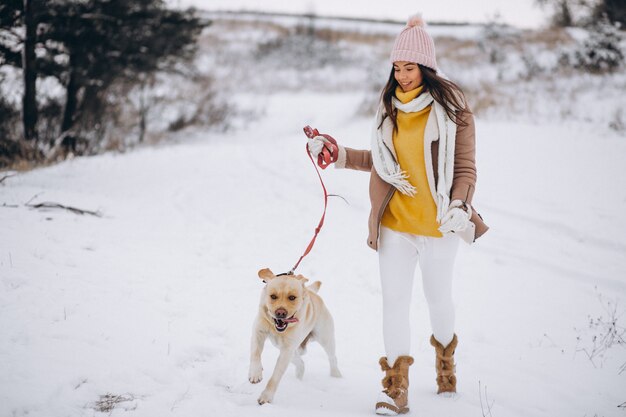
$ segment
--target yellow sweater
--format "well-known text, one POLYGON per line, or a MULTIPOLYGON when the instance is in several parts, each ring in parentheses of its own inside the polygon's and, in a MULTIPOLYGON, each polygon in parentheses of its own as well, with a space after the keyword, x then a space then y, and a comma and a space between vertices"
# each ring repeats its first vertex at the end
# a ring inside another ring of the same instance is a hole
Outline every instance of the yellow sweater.
MULTIPOLYGON (((382 225, 396 231, 431 237, 443 237, 438 229, 439 225, 436 220, 436 205, 432 197, 427 177, 424 155, 424 131, 432 105, 418 112, 408 113, 397 111, 397 118, 398 130, 393 132, 393 143, 401 169, 408 174, 408 180, 417 190, 417 194, 411 197, 396 191, 385 209, 381 222, 382 225)), ((405 93, 398 86, 395 95, 402 103, 406 103, 417 97, 424 87, 420 86, 415 89, 405 93)))

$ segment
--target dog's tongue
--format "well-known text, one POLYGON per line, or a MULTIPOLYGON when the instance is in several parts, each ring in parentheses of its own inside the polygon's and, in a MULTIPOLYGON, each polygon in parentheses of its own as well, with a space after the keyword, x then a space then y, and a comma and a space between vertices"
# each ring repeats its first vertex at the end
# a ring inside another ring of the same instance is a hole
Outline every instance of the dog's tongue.
POLYGON ((294 323, 299 321, 298 318, 292 317, 290 318, 281 320, 287 323, 294 323))

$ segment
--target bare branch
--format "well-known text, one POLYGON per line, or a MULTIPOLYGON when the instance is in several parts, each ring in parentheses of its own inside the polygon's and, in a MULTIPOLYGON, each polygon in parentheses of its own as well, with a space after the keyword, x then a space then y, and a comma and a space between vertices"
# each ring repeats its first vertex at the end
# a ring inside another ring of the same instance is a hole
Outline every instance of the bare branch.
POLYGON ((73 213, 82 215, 87 214, 98 217, 102 217, 102 213, 99 211, 94 211, 86 210, 70 206, 63 205, 55 202, 41 202, 43 203, 31 204, 26 204, 27 207, 38 209, 43 208, 57 208, 67 210, 73 213))
POLYGON ((8 178, 12 177, 16 175, 17 174, 13 172, 9 172, 9 173, 5 175, 1 178, 0 179, 0 184, 5 180, 8 178))
MULTIPOLYGON (((607 351, 612 347, 616 346, 626 347, 626 329, 620 320, 624 315, 624 311, 618 313, 619 307, 619 298, 614 301, 605 299, 599 292, 597 296, 605 313, 595 318, 589 315, 589 323, 586 332, 590 339, 586 346, 578 347, 582 341, 581 335, 577 337, 577 341, 576 352, 583 352, 592 364, 596 368, 606 360, 607 351)), ((618 370, 618 375, 626 370, 626 363, 623 363, 618 370)))
POLYGON ((21 31, 18 31, 13 28, 6 29, 8 32, 17 38, 19 42, 23 42, 24 38, 23 32, 22 34, 21 31))
MULTIPOLYGON (((94 410, 104 413, 107 412, 111 415, 116 406, 122 403, 127 402, 131 402, 136 399, 134 395, 130 394, 120 395, 116 395, 108 393, 104 395, 101 395, 99 400, 95 402, 93 406, 94 410)), ((133 410, 137 407, 135 406, 128 409, 129 410, 133 410)))
POLYGON ((489 402, 489 400, 487 394, 487 388, 485 385, 484 390, 484 394, 486 406, 486 411, 483 402, 483 391, 482 389, 480 379, 479 382, 479 398, 483 417, 493 417, 491 411, 491 409, 494 403, 494 401, 489 402))
POLYGON ((41 192, 34 195, 34 196, 25 203, 23 204, 27 206, 28 206, 30 202, 34 200, 36 198, 44 192, 41 192))

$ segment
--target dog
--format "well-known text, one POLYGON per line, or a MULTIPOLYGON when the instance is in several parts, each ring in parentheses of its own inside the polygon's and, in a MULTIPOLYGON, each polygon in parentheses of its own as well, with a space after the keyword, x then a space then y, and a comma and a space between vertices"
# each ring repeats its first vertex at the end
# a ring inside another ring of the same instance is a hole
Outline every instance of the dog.
POLYGON ((331 376, 341 377, 335 352, 334 322, 322 299, 317 293, 321 285, 319 280, 306 287, 307 278, 301 275, 283 274, 277 276, 269 269, 262 269, 257 274, 266 284, 262 292, 258 314, 254 323, 251 341, 251 352, 249 374, 249 381, 254 384, 259 383, 262 379, 261 355, 267 337, 280 351, 272 376, 258 399, 260 405, 272 402, 278 385, 291 360, 295 366, 297 379, 302 379, 304 372, 304 363, 301 357, 310 341, 315 340, 321 344, 328 356, 331 376))

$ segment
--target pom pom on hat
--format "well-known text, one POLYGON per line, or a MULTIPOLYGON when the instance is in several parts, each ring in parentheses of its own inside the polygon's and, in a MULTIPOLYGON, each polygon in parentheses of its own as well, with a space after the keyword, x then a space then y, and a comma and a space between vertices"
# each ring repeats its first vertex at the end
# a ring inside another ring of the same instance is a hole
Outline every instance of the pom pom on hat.
POLYGON ((408 21, 406 26, 409 27, 416 27, 414 26, 425 28, 426 24, 421 14, 421 12, 410 17, 408 21))
POLYGON ((430 68, 437 71, 437 66, 435 52, 435 46, 432 38, 425 29, 426 24, 420 13, 409 18, 406 26, 398 36, 395 41, 390 57, 391 63, 402 61, 414 62, 430 68))

